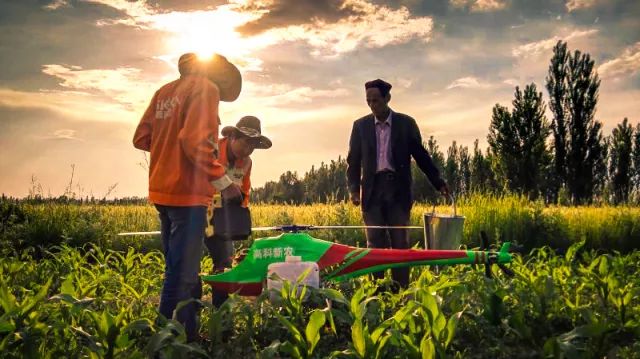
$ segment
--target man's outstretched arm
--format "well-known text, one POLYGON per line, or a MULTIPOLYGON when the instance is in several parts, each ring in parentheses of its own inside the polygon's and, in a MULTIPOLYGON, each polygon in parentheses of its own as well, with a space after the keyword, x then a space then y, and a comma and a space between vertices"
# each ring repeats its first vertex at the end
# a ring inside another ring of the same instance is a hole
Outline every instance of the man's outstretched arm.
POLYGON ((449 196, 449 190, 447 184, 441 177, 440 171, 439 171, 425 147, 424 147, 419 129, 414 119, 410 118, 409 125, 409 141, 410 151, 418 166, 428 178, 432 185, 444 195, 449 196))

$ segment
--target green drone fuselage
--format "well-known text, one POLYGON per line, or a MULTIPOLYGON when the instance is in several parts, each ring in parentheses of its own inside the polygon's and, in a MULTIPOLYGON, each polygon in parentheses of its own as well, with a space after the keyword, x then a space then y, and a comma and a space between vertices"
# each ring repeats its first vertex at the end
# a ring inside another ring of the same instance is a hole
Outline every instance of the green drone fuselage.
POLYGON ((287 256, 299 256, 303 262, 317 262, 322 280, 339 281, 391 268, 433 265, 480 264, 501 264, 511 262, 513 256, 508 252, 510 244, 506 242, 499 251, 445 250, 389 249, 360 248, 334 243, 312 237, 306 233, 284 233, 278 236, 255 240, 244 259, 232 269, 223 273, 202 276, 203 280, 218 289, 226 292, 252 296, 260 294, 267 276, 268 266, 273 263, 284 262, 287 256))

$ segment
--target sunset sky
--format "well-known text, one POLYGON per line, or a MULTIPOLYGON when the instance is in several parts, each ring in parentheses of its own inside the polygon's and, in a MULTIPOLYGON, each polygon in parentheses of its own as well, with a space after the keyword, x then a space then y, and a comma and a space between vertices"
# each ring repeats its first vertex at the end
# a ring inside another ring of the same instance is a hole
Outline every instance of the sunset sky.
POLYGON ((558 40, 567 40, 570 49, 588 52, 595 59, 602 82, 596 119, 604 123, 605 136, 626 116, 635 125, 640 119, 640 1, 571 0, 567 1, 493 0, 263 0, 200 1, 158 0, 138 1, 114 0, 0 0, 0 193, 22 197, 29 193, 33 175, 46 195, 62 195, 75 165, 74 190, 77 194, 101 197, 116 183, 112 196, 146 196, 148 172, 139 164, 145 160, 142 152, 134 149, 130 138, 155 89, 177 77, 177 57, 192 50, 204 56, 218 51, 239 66, 243 76, 243 90, 237 102, 220 104, 222 125, 233 124, 244 115, 256 115, 263 121, 263 132, 273 140, 272 150, 254 152, 253 186, 259 186, 290 169, 302 174, 312 166, 346 155, 352 121, 368 113, 363 83, 379 77, 393 84, 391 108, 416 118, 424 138, 434 135, 444 151, 453 141, 470 146, 477 137, 484 148, 492 107, 497 103, 511 107, 514 89, 534 81, 548 103, 545 78, 553 47, 558 40))

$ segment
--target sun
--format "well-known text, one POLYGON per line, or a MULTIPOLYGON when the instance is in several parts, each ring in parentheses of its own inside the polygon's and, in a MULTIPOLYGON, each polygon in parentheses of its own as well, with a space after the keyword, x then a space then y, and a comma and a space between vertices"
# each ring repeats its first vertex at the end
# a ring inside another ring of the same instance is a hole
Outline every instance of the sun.
POLYGON ((174 12, 157 15, 154 20, 156 26, 169 33, 166 43, 169 50, 175 56, 188 52, 193 52, 202 58, 210 57, 215 53, 230 57, 240 57, 251 51, 250 41, 248 41, 235 31, 235 28, 258 17, 256 14, 238 12, 228 7, 219 7, 213 10, 186 12, 174 12))

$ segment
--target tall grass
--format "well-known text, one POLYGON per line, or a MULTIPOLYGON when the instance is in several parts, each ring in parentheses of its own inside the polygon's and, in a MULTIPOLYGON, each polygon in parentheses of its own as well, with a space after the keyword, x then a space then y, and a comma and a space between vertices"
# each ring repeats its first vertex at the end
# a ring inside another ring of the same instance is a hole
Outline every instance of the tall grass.
MULTIPOLYGON (((640 248, 640 207, 617 206, 546 207, 540 202, 531 202, 524 197, 476 195, 462 200, 457 204, 457 214, 465 216, 462 244, 472 247, 479 246, 479 232, 484 231, 490 234, 492 240, 516 242, 528 250, 545 245, 563 251, 573 243, 584 240, 588 248, 627 252, 640 248)), ((107 248, 126 250, 129 245, 139 250, 160 249, 157 238, 144 236, 124 238, 115 236, 118 232, 159 230, 159 223, 156 211, 151 205, 89 205, 44 203, 0 202, 0 240, 13 248, 44 247, 60 244, 80 246, 86 243, 94 243, 107 248)), ((290 224, 337 225, 363 225, 360 208, 347 203, 307 205, 255 205, 251 207, 253 226, 268 226, 290 224)), ((360 230, 325 230, 313 233, 317 237, 341 243, 365 246, 364 232, 360 230)), ((411 225, 423 226, 423 214, 433 212, 434 206, 424 203, 416 203, 411 211, 411 225)), ((410 235, 413 244, 421 246, 423 235, 422 230, 411 230, 410 235)), ((437 214, 453 214, 451 206, 439 204, 435 208, 437 214)), ((253 239, 265 236, 270 233, 254 232, 253 239)))

